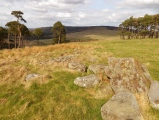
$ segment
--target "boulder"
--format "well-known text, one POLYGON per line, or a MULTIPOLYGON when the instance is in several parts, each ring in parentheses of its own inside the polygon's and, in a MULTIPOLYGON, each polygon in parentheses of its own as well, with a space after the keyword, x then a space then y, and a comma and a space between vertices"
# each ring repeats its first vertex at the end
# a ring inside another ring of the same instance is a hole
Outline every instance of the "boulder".
POLYGON ((108 68, 109 70, 109 67, 104 65, 105 64, 94 64, 96 65, 91 65, 88 67, 88 71, 90 71, 97 75, 99 76, 97 77, 99 77, 101 81, 109 81, 110 75, 109 76, 110 73, 106 72, 108 68), (109 73, 107 74, 105 73, 109 73))
POLYGON ((68 63, 68 68, 74 70, 81 72, 85 72, 86 70, 86 66, 84 64, 75 62, 72 62, 68 63))
POLYGON ((149 99, 152 107, 156 109, 159 109, 159 82, 157 81, 153 81, 151 84, 150 89, 148 93, 149 99))
POLYGON ((112 88, 115 92, 116 93, 123 91, 127 91, 135 93, 136 92, 148 92, 149 88, 150 85, 152 80, 148 71, 144 65, 140 63, 136 60, 132 58, 118 58, 110 57, 112 58, 108 58, 109 69, 111 72, 110 76, 111 80, 110 81, 112 88))
POLYGON ((33 73, 34 74, 30 74, 26 76, 25 81, 29 81, 40 76, 41 75, 37 74, 33 73))
POLYGON ((120 92, 115 95, 106 103, 101 107, 101 113, 103 120, 144 120, 141 114, 140 113, 139 107, 136 99, 133 94, 132 94, 128 92, 120 92))
POLYGON ((94 74, 86 76, 82 77, 79 77, 74 80, 74 84, 75 84, 81 87, 86 87, 87 88, 92 87, 96 85, 100 82, 100 79, 94 74))
POLYGON ((106 66, 102 64, 98 64, 96 65, 90 65, 88 68, 88 70, 93 72, 95 74, 100 74, 105 72, 105 68, 106 66))

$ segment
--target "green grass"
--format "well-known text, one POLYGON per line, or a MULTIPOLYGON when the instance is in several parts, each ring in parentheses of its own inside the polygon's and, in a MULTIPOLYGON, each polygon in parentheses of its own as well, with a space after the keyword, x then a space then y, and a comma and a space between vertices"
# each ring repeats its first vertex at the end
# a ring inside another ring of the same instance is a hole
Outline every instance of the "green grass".
MULTIPOLYGON (((83 75, 82 73, 74 72, 68 70, 61 67, 56 67, 49 64, 40 65, 39 62, 48 60, 66 53, 72 54, 75 49, 82 54, 75 60, 80 60, 87 65, 93 64, 89 61, 91 57, 96 56, 97 60, 97 63, 103 63, 107 64, 107 57, 113 56, 114 57, 132 57, 138 60, 142 63, 146 65, 151 75, 154 80, 159 80, 158 72, 159 70, 159 39, 149 39, 127 40, 121 40, 117 37, 103 36, 103 32, 102 35, 89 35, 89 37, 94 37, 95 39, 99 38, 99 41, 79 43, 71 43, 59 45, 51 46, 42 46, 12 50, 6 50, 0 51, 0 66, 1 64, 0 73, 1 80, 0 85, 0 119, 5 120, 11 119, 12 120, 32 120, 36 119, 41 120, 50 120, 54 119, 59 120, 102 120, 100 110, 101 106, 108 100, 106 99, 100 99, 95 98, 96 87, 89 89, 81 88, 73 84, 75 78, 83 75), (32 82, 30 86, 26 87, 26 82, 21 82, 27 73, 33 73, 46 74, 49 76, 45 78, 47 82, 39 82, 41 79, 37 79, 32 82), (104 53, 109 53, 106 57, 104 53)), ((148 112, 157 118, 158 118, 159 111, 151 108, 148 112)), ((52 40, 43 40, 39 41, 47 44, 51 44, 52 40)))
POLYGON ((59 71, 61 72, 54 72, 52 75, 55 77, 51 81, 46 84, 41 85, 35 82, 31 85, 29 89, 24 89, 24 85, 15 86, 13 85, 9 87, 5 85, 0 86, 1 93, 0 96, 0 100, 4 99, 7 100, 3 103, 0 103, 1 104, 0 109, 0 119, 6 120, 10 119, 14 120, 21 119, 28 120, 35 119, 42 120, 46 119, 46 120, 50 119, 63 120, 72 120, 76 119, 81 120, 91 120, 89 119, 101 120, 100 109, 100 108, 104 103, 107 100, 100 99, 96 99, 91 95, 85 91, 85 89, 79 87, 73 84, 73 80, 78 76, 80 75, 79 73, 73 74, 69 72, 63 71, 59 71))
POLYGON ((41 39, 43 40, 39 40, 39 42, 45 45, 51 45, 53 43, 53 39, 41 39))
MULTIPOLYGON (((91 45, 96 46, 101 46, 98 48, 96 48, 96 51, 100 53, 107 52, 112 52, 114 57, 120 57, 118 58, 125 57, 131 57, 136 59, 142 63, 146 65, 151 75, 154 80, 159 80, 159 74, 158 76, 159 67, 156 66, 159 66, 159 39, 146 39, 128 40, 121 40, 117 38, 118 39, 113 40, 109 39, 110 40, 103 40, 99 42, 92 42, 91 45)), ((90 44, 91 43, 80 43, 84 45, 90 44)))

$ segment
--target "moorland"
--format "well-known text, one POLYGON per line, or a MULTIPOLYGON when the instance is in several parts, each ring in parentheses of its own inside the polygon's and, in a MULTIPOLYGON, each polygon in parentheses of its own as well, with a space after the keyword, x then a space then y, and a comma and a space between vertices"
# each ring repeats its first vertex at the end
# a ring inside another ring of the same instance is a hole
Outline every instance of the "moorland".
MULTIPOLYGON (((159 39, 150 39, 146 38, 142 39, 129 39, 131 40, 124 39, 120 39, 119 35, 117 34, 117 30, 113 30, 102 27, 98 27, 93 29, 84 29, 73 32, 72 31, 66 34, 67 39, 71 40, 76 42, 65 43, 61 44, 51 45, 52 39, 46 39, 40 40, 41 45, 37 46, 27 46, 23 48, 11 49, 5 49, 0 51, 0 97, 0 119, 6 120, 11 119, 13 120, 22 119, 28 120, 33 119, 42 120, 46 119, 51 120, 51 119, 62 120, 102 120, 100 110, 101 106, 111 98, 111 94, 105 97, 97 95, 98 87, 88 88, 83 88, 76 86, 73 82, 75 78, 89 74, 70 70, 62 66, 58 65, 50 64, 48 60, 61 56, 65 56, 78 54, 77 62, 81 62, 88 66, 91 64, 103 64, 107 65, 109 57, 125 58, 131 57, 136 59, 145 65, 149 71, 153 80, 159 80, 158 72, 159 70, 159 39), (42 77, 29 81, 25 81, 25 76, 32 73, 42 74, 42 77)), ((140 106, 141 112, 145 119, 146 120, 157 120, 159 117, 159 110, 153 109, 148 103, 144 103, 143 99, 138 99, 140 106)))

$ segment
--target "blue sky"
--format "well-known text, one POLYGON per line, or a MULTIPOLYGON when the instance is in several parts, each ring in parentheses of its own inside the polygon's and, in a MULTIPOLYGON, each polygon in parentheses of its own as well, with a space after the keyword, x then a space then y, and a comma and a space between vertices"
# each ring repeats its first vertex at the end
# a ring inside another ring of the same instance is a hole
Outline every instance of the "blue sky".
POLYGON ((159 13, 159 0, 0 0, 0 26, 5 26, 6 23, 10 21, 16 20, 16 18, 15 17, 11 15, 11 11, 18 10, 23 12, 24 13, 23 17, 27 20, 26 26, 30 28, 52 26, 57 21, 61 21, 64 25, 69 26, 94 26, 98 25, 109 26, 117 26, 123 21, 131 16, 138 17, 143 16, 146 14, 155 14, 159 13))

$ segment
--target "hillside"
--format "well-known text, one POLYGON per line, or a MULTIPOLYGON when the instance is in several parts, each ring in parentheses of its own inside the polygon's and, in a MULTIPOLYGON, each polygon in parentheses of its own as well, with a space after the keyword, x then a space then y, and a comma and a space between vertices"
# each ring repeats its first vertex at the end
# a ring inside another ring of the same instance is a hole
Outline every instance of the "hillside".
MULTIPOLYGON (((89 36, 92 35, 109 36, 113 35, 112 36, 116 35, 118 27, 108 26, 65 26, 67 36, 67 40, 71 40, 69 41, 75 40, 75 36, 77 39, 77 36, 80 40, 81 38, 84 39, 93 39, 89 36)), ((52 27, 41 27, 42 31, 43 29, 44 35, 44 39, 47 39, 52 38, 52 33, 51 31, 52 27)), ((31 29, 32 32, 35 29, 31 29)), ((96 39, 95 37, 94 39, 96 39)))
POLYGON ((67 39, 71 41, 92 41, 101 39, 105 39, 107 37, 117 36, 117 29, 116 27, 102 26, 95 26, 97 27, 93 26, 95 27, 89 27, 75 32, 71 32, 67 33, 67 39))
MULTIPOLYGON (((158 50, 159 40, 157 39, 128 40, 121 40, 116 37, 112 38, 102 37, 99 41, 89 42, 79 42, 63 44, 59 45, 41 46, 35 46, 9 50, 7 49, 0 51, 0 92, 0 119, 5 120, 12 119, 16 119, 20 120, 23 119, 27 120, 36 119, 41 120, 45 119, 68 120, 102 120, 100 110, 102 105, 106 103, 112 95, 107 90, 103 95, 98 89, 103 87, 101 85, 90 88, 82 88, 74 84, 74 80, 78 77, 80 77, 91 74, 90 72, 81 72, 68 69, 65 63, 68 60, 73 60, 74 62, 81 63, 85 64, 87 67, 92 64, 103 64, 108 65, 108 58, 111 57, 123 58, 132 57, 138 60, 145 65, 148 69, 154 81, 159 79, 158 73, 159 69, 159 54, 158 50), (26 76, 30 74, 36 74, 40 76, 31 80, 26 80, 26 76), (53 61, 59 61, 59 58, 61 58, 61 62, 57 64, 53 61)), ((137 94, 138 98, 137 98, 140 108, 142 114, 145 120, 157 120, 159 117, 159 111, 155 109, 151 108, 150 104, 143 98, 146 97, 142 94, 137 94)), ((108 81, 101 81, 102 85, 104 84, 108 84, 108 81)), ((100 77, 104 80, 106 78, 100 77)))

